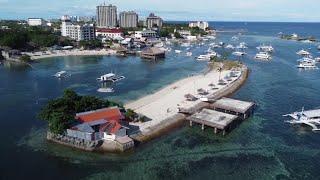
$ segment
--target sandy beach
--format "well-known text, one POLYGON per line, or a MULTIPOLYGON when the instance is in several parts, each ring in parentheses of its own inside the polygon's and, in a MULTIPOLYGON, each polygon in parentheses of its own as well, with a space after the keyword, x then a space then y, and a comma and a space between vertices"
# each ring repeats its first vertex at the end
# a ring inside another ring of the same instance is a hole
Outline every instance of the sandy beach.
POLYGON ((46 51, 34 52, 32 53, 28 52, 22 53, 30 56, 32 60, 36 60, 46 58, 56 57, 69 56, 86 56, 105 55, 115 55, 117 51, 109 49, 107 50, 103 49, 99 50, 87 50, 73 49, 71 50, 60 50, 46 51))
MULTIPOLYGON (((178 108, 183 108, 188 109, 196 106, 203 101, 199 100, 193 101, 188 101, 185 97, 186 94, 191 94, 199 98, 201 98, 197 90, 201 88, 207 90, 209 94, 208 93, 207 97, 213 97, 220 92, 226 92, 241 76, 242 78, 243 71, 238 71, 238 76, 232 78, 232 81, 226 81, 227 84, 223 85, 218 85, 219 78, 219 74, 216 70, 212 70, 206 74, 193 76, 186 78, 171 84, 153 94, 144 97, 136 101, 130 102, 124 107, 132 109, 138 113, 142 114, 151 119, 152 120, 142 123, 132 123, 132 125, 139 126, 140 130, 143 135, 148 134, 152 131, 158 126, 162 126, 164 123, 167 124, 169 119, 173 119, 170 117, 175 117, 179 116, 178 108), (208 84, 214 84, 216 89, 212 89, 212 87, 208 84)), ((232 71, 222 71, 221 74, 221 79, 222 79, 232 71)))

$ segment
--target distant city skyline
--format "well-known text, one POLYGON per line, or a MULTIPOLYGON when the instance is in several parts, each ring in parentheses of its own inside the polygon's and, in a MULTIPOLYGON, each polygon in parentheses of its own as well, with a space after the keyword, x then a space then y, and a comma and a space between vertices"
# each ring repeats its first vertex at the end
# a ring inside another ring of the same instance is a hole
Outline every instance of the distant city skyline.
MULTIPOLYGON (((198 1, 185 0, 138 0, 139 1, 125 0, 118 1, 114 0, 105 1, 106 4, 112 4, 118 6, 118 12, 132 10, 136 11, 140 17, 144 18, 152 11, 167 21, 173 20, 182 21, 188 20, 225 21, 265 21, 288 22, 319 22, 320 16, 318 9, 320 2, 319 0, 307 0, 303 1, 299 0, 227 0, 196 0, 198 1)), ((95 16, 97 5, 104 3, 104 1, 98 0, 70 0, 62 2, 43 0, 30 0, 26 1, 18 0, 0 0, 0 19, 26 19, 30 17, 57 18, 65 14, 80 16, 95 16)))

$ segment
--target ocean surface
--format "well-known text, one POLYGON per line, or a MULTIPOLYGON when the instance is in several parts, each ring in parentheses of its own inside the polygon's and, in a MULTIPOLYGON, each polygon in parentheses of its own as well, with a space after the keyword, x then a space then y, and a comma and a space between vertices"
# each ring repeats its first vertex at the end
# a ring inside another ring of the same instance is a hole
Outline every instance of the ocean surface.
MULTIPOLYGON (((320 24, 310 23, 276 23, 212 22, 211 25, 220 30, 242 31, 239 41, 232 41, 231 37, 239 34, 235 32, 219 33, 216 42, 222 41, 236 45, 245 41, 249 47, 247 56, 239 59, 230 55, 230 59, 242 60, 251 70, 248 80, 240 90, 232 96, 236 98, 256 102, 258 106, 253 117, 247 120, 225 137, 215 136, 212 129, 208 128, 203 132, 200 127, 182 127, 124 154, 110 154, 88 153, 49 143, 45 141, 46 124, 37 119, 37 114, 48 100, 60 96, 65 88, 71 88, 82 95, 93 95, 125 103, 153 92, 166 85, 189 75, 203 71, 207 64, 203 62, 196 62, 193 57, 186 57, 186 47, 173 46, 173 50, 181 48, 182 54, 169 53, 164 61, 155 63, 142 61, 137 57, 122 58, 105 56, 89 57, 62 57, 45 59, 34 64, 32 68, 8 64, 0 66, 0 147, 0 179, 206 179, 319 179, 320 134, 312 132, 308 127, 294 127, 284 122, 286 120, 282 115, 305 108, 306 109, 320 108, 320 70, 299 71, 295 66, 298 57, 295 52, 303 48, 312 52, 315 57, 320 55, 316 48, 317 43, 306 43, 281 40, 276 36, 280 32, 289 34, 294 33, 305 36, 313 35, 320 40, 320 24), (257 51, 256 47, 262 43, 272 44, 275 49, 272 60, 268 63, 252 59, 257 51), (127 78, 115 84, 100 84, 95 80, 99 76, 112 71, 127 78), (62 69, 71 73, 71 77, 59 80, 51 76, 62 69), (107 94, 96 92, 102 86, 114 87, 115 93, 107 94)), ((194 56, 205 53, 211 40, 202 46, 196 45, 190 48, 194 56)))

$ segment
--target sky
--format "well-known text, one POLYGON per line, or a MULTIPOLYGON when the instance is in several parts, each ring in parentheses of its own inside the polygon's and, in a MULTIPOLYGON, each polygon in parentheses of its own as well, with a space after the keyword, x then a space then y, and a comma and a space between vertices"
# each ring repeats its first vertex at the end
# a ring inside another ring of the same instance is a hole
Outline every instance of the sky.
POLYGON ((30 17, 41 17, 46 19, 57 18, 63 15, 91 16, 95 15, 95 6, 103 3, 116 5, 118 8, 118 12, 126 10, 133 10, 139 13, 141 17, 147 16, 150 12, 154 12, 155 14, 160 16, 165 20, 179 20, 188 21, 195 20, 218 21, 262 21, 285 22, 320 22, 320 0, 110 0, 106 1, 100 0, 0 0, 0 19, 26 19, 30 17))

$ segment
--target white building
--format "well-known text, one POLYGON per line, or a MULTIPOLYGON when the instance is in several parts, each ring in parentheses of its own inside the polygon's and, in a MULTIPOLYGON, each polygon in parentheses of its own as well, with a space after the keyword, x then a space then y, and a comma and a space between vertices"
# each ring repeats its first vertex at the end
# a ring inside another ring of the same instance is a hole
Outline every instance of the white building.
POLYGON ((204 21, 199 21, 197 22, 191 22, 189 23, 189 27, 192 27, 190 28, 195 27, 199 27, 201 29, 205 30, 209 27, 209 23, 204 21))
POLYGON ((152 30, 144 30, 142 31, 135 31, 135 38, 139 38, 137 39, 144 38, 154 38, 158 36, 157 32, 156 32, 152 30))
POLYGON ((46 21, 41 18, 28 18, 28 25, 31 26, 46 26, 46 21))
POLYGON ((125 28, 134 28, 138 26, 138 15, 137 13, 133 11, 128 11, 130 12, 121 12, 119 15, 119 26, 125 28))
POLYGON ((163 23, 163 22, 162 18, 161 18, 157 16, 156 17, 154 13, 151 13, 146 19, 146 25, 148 29, 151 29, 155 27, 160 28, 162 27, 163 23))
POLYGON ((112 40, 117 39, 123 39, 123 31, 121 29, 117 29, 113 28, 115 29, 103 28, 97 28, 96 31, 96 37, 103 38, 114 39, 112 40))
POLYGON ((68 16, 64 16, 60 19, 62 20, 61 29, 61 35, 65 37, 69 37, 74 40, 78 41, 85 40, 91 40, 95 39, 95 25, 93 24, 85 24, 81 25, 79 24, 75 24, 71 23, 70 19, 68 19, 68 16))
POLYGON ((101 5, 96 7, 96 13, 97 13, 96 17, 97 27, 110 27, 108 28, 116 27, 117 25, 117 7, 112 5, 101 5))

